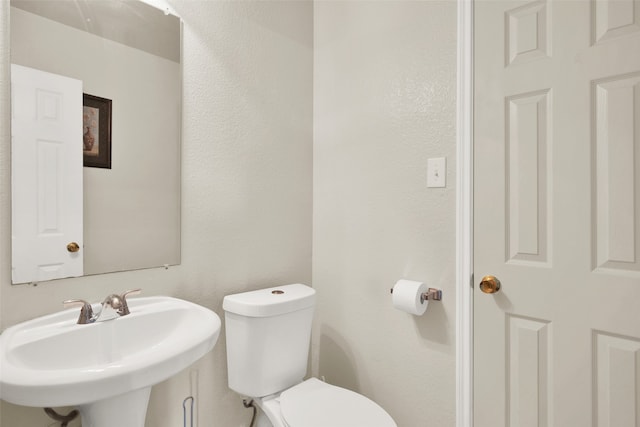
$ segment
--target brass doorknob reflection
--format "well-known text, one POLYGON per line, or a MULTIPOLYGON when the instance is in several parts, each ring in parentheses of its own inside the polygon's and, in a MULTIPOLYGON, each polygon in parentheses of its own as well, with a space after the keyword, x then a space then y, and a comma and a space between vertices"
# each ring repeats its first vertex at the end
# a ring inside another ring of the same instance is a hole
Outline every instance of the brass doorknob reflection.
POLYGON ((499 292, 501 288, 501 283, 496 277, 491 275, 488 275, 483 277, 480 283, 480 290, 484 293, 491 294, 499 292))
POLYGON ((79 251, 80 250, 80 246, 75 242, 72 242, 68 244, 67 247, 68 252, 74 253, 79 251))

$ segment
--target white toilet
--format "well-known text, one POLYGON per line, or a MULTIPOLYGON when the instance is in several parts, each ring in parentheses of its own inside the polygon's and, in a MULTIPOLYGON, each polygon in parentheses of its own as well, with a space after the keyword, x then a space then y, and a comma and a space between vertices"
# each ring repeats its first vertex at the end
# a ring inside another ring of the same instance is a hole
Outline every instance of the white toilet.
POLYGON ((306 372, 316 291, 306 285, 294 284, 225 296, 224 302, 229 388, 252 399, 258 408, 257 427, 397 427, 394 421, 379 405, 358 393, 325 383, 313 377, 303 382, 306 372))

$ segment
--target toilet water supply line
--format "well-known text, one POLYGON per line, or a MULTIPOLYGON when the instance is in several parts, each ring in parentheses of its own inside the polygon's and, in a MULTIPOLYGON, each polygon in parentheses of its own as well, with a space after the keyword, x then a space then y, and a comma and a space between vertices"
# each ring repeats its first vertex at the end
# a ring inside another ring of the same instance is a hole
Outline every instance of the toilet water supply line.
POLYGON ((257 409, 254 403, 253 399, 243 399, 243 404, 245 408, 253 408, 253 413, 249 427, 254 427, 254 423, 256 419, 257 411, 257 409))
POLYGON ((69 422, 76 418, 79 414, 78 410, 73 410, 66 415, 62 415, 57 413, 56 411, 49 407, 44 408, 44 410, 47 415, 54 420, 61 422, 61 427, 67 427, 69 422))

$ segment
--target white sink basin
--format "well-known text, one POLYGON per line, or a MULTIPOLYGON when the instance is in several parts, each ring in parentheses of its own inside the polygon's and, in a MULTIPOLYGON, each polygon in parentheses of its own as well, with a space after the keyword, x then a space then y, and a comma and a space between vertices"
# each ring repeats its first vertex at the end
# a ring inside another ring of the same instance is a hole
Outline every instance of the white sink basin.
POLYGON ((73 406, 82 406, 152 386, 176 374, 203 356, 213 348, 219 336, 221 324, 219 317, 212 311, 196 304, 169 297, 131 298, 128 302, 131 314, 111 320, 82 325, 76 324, 80 308, 66 310, 12 326, 0 334, 0 398, 15 404, 40 407, 73 406))

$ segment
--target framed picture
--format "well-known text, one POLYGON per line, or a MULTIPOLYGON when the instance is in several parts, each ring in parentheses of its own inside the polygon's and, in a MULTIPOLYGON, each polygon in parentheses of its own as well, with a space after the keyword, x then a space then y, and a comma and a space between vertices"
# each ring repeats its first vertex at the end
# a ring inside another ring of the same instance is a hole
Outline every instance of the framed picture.
POLYGON ((108 99, 95 96, 84 93, 83 96, 83 161, 84 167, 111 168, 111 130, 112 122, 111 118, 112 110, 112 101, 108 99))

